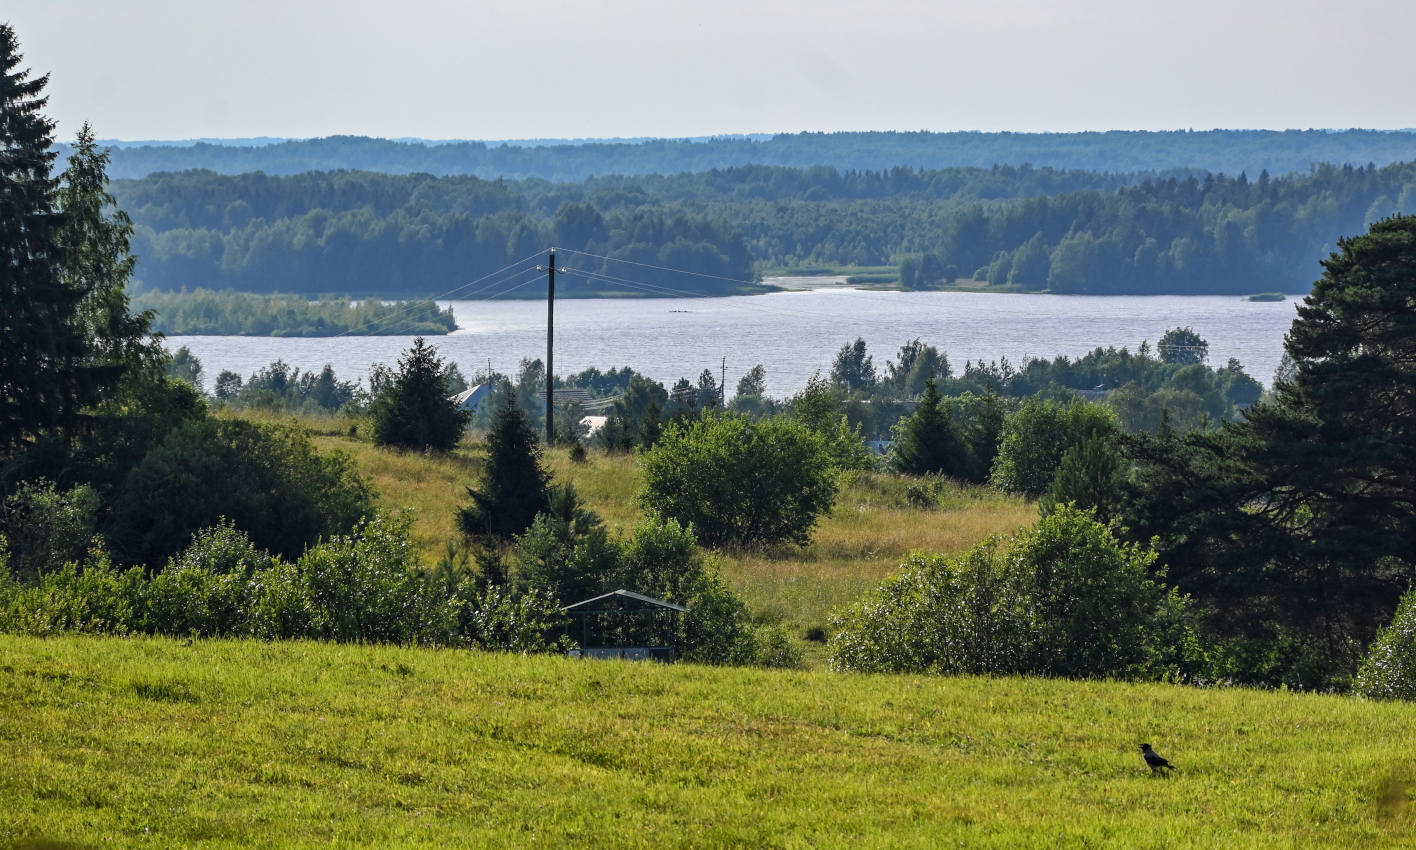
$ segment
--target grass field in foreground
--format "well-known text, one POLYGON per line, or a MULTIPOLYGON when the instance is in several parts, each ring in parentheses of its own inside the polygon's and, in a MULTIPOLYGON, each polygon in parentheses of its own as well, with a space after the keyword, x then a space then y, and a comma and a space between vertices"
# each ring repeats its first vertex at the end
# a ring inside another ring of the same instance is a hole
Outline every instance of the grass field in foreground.
POLYGON ((1336 696, 1055 680, 860 676, 585 661, 387 647, 95 638, 32 639, 0 636, 0 846, 305 847, 1009 847, 1223 848, 1414 846, 1416 822, 1412 799, 1416 705, 1372 703, 1336 696), (1152 778, 1135 749, 1148 740, 1181 768, 1170 778, 1152 778))

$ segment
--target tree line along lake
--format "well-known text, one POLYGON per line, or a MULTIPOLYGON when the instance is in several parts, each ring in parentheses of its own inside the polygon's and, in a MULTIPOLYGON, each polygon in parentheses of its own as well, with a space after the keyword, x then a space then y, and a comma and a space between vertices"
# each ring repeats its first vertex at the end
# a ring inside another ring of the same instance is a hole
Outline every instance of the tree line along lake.
MULTIPOLYGON (((783 398, 801 389, 816 371, 828 372, 837 350, 859 336, 864 339, 879 371, 906 341, 917 338, 944 351, 956 373, 969 361, 994 361, 1004 357, 1017 367, 1028 357, 1079 356, 1099 346, 1137 349, 1144 340, 1154 345, 1169 328, 1190 327, 1209 342, 1209 363, 1220 366, 1235 357, 1254 378, 1268 386, 1282 355, 1283 338, 1295 317, 1296 299, 1274 302, 1250 302, 1234 296, 1071 296, 1040 294, 870 291, 822 280, 801 288, 761 295, 706 298, 558 299, 555 306, 554 371, 565 376, 593 366, 605 370, 626 365, 669 386, 681 376, 694 380, 707 368, 718 378, 725 367, 729 396, 739 377, 760 362, 766 369, 769 395, 783 398)), ((330 364, 342 380, 365 380, 372 363, 394 364, 412 336, 344 336, 320 338, 173 336, 166 341, 171 351, 185 345, 202 361, 207 389, 223 369, 246 376, 278 359, 307 371, 330 364)), ((469 377, 488 368, 514 375, 521 360, 546 357, 546 305, 543 299, 438 302, 455 310, 457 331, 429 339, 469 377)))

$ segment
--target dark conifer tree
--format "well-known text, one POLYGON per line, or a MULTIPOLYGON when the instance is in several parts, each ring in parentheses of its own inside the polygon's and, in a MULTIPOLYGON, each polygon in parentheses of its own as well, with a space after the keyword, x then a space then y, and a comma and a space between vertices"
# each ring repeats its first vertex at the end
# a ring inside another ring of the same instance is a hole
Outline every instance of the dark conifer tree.
POLYGON ((1275 399, 1249 407, 1244 420, 1214 433, 1129 440, 1139 475, 1123 514, 1133 539, 1155 541, 1174 581, 1212 611, 1211 624, 1224 635, 1274 642, 1298 636, 1323 663, 1316 679, 1309 673, 1298 684, 1330 686, 1351 670, 1379 624, 1386 622, 1416 573, 1416 306, 1416 219, 1407 215, 1375 223, 1368 234, 1339 241, 1341 251, 1324 262, 1325 272, 1301 307, 1285 346, 1293 367, 1275 386, 1275 399))
POLYGON ((467 488, 473 504, 460 510, 458 520, 461 530, 470 537, 479 538, 489 537, 506 541, 528 529, 538 514, 548 510, 550 477, 542 466, 540 445, 526 415, 515 403, 514 394, 508 386, 503 389, 501 400, 487 437, 487 455, 478 488, 467 488))
POLYGON ((81 295, 63 284, 58 239, 63 220, 57 208, 58 181, 50 173, 56 155, 52 147, 53 123, 41 113, 48 100, 41 94, 48 80, 47 75, 31 79, 30 70, 23 67, 16 34, 9 24, 0 24, 0 341, 0 451, 10 455, 22 442, 50 427, 70 422, 77 416, 81 389, 74 368, 84 353, 84 338, 72 320, 81 295))
POLYGON ((398 370, 387 389, 380 393, 373 406, 373 439, 376 444, 423 450, 449 451, 457 444, 468 424, 471 414, 460 409, 448 396, 443 360, 437 356, 437 346, 427 345, 422 337, 416 337, 412 347, 400 358, 398 370))
POLYGON ((1060 506, 1072 504, 1081 509, 1095 509, 1097 519, 1108 522, 1115 514, 1125 481, 1125 460, 1115 440, 1109 436, 1091 435, 1065 452, 1049 490, 1040 501, 1040 510, 1043 516, 1052 515, 1060 506))
POLYGON ((941 473, 957 475, 968 468, 966 444, 937 390, 935 381, 931 378, 925 382, 924 392, 914 412, 900 421, 896 428, 890 462, 897 471, 909 474, 926 474, 941 473))
POLYGON ((63 176, 58 199, 64 220, 58 235, 61 278, 67 289, 81 296, 73 319, 89 347, 82 365, 85 383, 96 397, 115 386, 122 374, 129 369, 156 365, 165 359, 160 343, 150 335, 151 313, 131 314, 127 286, 138 261, 129 248, 134 226, 126 213, 115 207, 115 200, 108 190, 109 151, 98 149, 92 128, 86 122, 80 129, 63 176))

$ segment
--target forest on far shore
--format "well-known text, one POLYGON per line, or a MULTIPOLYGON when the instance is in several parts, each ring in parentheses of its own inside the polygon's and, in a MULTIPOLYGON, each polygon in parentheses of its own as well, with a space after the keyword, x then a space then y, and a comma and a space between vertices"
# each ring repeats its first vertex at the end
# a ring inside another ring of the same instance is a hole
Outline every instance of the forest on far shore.
POLYGON ((903 288, 932 288, 969 280, 999 287, 1081 294, 1200 294, 1305 293, 1317 272, 1315 261, 1334 250, 1332 234, 1357 232, 1395 212, 1416 210, 1416 161, 1387 166, 1320 165, 1302 173, 1238 175, 1182 170, 1121 174, 1015 166, 926 170, 901 167, 862 171, 756 165, 669 175, 613 176, 567 182, 322 170, 290 176, 183 171, 113 182, 112 193, 135 222, 136 277, 150 290, 215 289, 306 294, 339 292, 394 298, 438 296, 556 246, 593 256, 579 258, 581 276, 566 280, 564 295, 593 295, 624 290, 625 261, 644 265, 628 284, 653 286, 659 294, 737 294, 750 291, 764 268, 896 267, 903 288))
POLYGON ((801 168, 823 165, 849 170, 877 170, 900 166, 924 169, 1018 165, 1117 173, 1184 168, 1239 174, 1303 172, 1318 163, 1382 165, 1416 158, 1416 131, 1348 130, 1219 130, 1107 131, 1068 133, 960 132, 812 132, 683 139, 532 140, 519 142, 396 140, 351 136, 306 139, 234 140, 227 142, 114 143, 110 177, 139 178, 157 171, 208 169, 228 174, 262 171, 276 176, 337 169, 518 179, 529 178, 575 182, 600 174, 675 174, 756 164, 801 168))

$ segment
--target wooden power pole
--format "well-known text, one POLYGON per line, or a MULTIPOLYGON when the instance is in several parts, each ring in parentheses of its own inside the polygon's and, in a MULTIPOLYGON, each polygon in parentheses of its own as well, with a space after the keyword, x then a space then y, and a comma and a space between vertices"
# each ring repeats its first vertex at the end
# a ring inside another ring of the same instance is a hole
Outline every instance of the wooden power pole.
POLYGON ((546 394, 545 424, 546 432, 546 442, 548 446, 554 446, 553 401, 553 383, 554 379, 553 358, 555 280, 556 262, 555 249, 551 248, 548 264, 547 335, 546 372, 545 378, 546 394))

